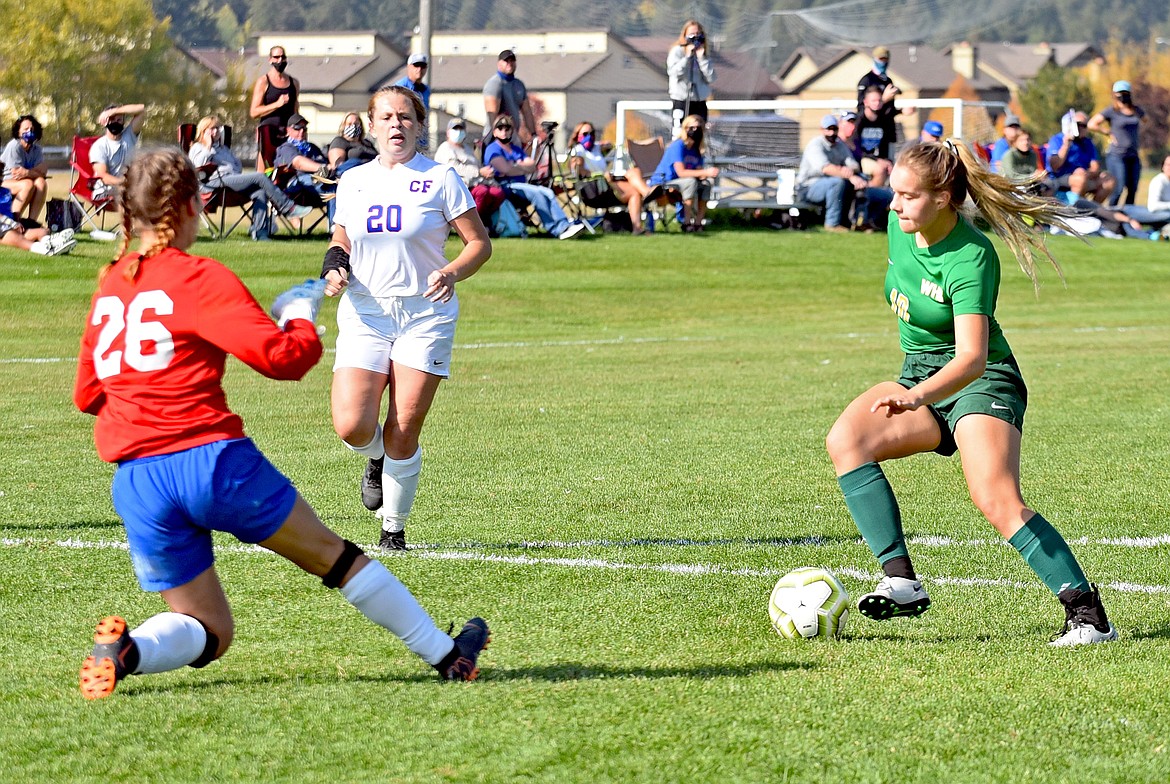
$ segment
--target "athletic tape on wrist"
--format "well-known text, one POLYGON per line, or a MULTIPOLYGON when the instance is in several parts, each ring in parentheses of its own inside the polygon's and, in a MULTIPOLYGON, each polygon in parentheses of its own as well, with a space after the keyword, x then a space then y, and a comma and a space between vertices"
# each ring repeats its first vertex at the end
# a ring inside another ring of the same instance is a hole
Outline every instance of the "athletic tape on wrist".
POLYGON ((332 270, 345 270, 348 274, 350 270, 350 257, 349 253, 339 246, 330 246, 326 252, 324 257, 322 269, 320 277, 325 278, 328 272, 332 270))

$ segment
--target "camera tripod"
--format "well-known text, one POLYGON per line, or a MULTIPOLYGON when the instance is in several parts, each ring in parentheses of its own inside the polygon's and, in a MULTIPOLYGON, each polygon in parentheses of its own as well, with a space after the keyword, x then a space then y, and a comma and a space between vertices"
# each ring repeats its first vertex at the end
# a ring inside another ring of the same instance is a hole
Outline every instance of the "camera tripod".
POLYGON ((547 136, 538 143, 532 157, 538 166, 529 179, 530 184, 545 185, 539 181, 538 173, 542 161, 548 160, 547 187, 554 190, 553 186, 559 179, 565 194, 566 213, 572 220, 581 222, 591 234, 595 233, 593 226, 583 216, 575 188, 570 184, 563 167, 556 153, 554 133, 557 127, 556 123, 542 124, 547 136))

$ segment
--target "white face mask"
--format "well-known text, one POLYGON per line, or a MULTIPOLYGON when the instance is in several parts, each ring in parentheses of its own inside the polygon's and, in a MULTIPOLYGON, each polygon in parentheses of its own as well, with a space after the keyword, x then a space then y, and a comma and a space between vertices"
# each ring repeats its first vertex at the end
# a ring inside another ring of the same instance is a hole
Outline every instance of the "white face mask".
POLYGON ((462 144, 466 137, 466 130, 458 128, 454 128, 447 131, 447 140, 453 144, 462 144))

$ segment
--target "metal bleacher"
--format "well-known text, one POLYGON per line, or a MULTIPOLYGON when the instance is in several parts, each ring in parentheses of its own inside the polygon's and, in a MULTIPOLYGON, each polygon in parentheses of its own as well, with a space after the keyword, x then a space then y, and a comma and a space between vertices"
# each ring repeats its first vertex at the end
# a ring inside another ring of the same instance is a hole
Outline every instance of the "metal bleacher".
POLYGON ((776 206, 776 191, 777 171, 783 168, 797 168, 801 157, 800 126, 796 120, 773 113, 721 113, 710 118, 707 144, 709 161, 721 170, 711 197, 711 206, 747 209, 776 206))

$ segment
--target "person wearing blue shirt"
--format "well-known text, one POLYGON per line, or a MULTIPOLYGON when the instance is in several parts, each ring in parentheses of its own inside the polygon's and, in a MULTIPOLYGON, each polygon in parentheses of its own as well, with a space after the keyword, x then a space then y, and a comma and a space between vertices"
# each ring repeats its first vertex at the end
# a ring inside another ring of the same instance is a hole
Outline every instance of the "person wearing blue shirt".
POLYGON ((692 114, 684 118, 681 125, 682 138, 677 139, 668 146, 656 169, 646 183, 652 186, 661 185, 675 188, 680 192, 688 220, 683 225, 684 232, 702 232, 706 208, 706 203, 711 190, 712 180, 718 176, 719 168, 705 165, 703 154, 704 122, 700 116, 692 114))
POLYGON ((1103 203, 1113 191, 1115 181, 1109 174, 1101 171, 1097 150, 1091 139, 1087 135, 1087 117, 1084 112, 1073 112, 1070 123, 1064 123, 1064 131, 1055 135, 1048 141, 1046 167, 1051 181, 1058 192, 1069 191, 1079 196, 1103 203))
POLYGON ((524 150, 513 142, 514 125, 510 116, 503 114, 497 117, 492 127, 493 140, 485 149, 483 157, 485 164, 493 169, 495 178, 503 188, 511 201, 513 196, 517 196, 535 209, 543 225, 551 235, 560 239, 570 239, 586 228, 580 221, 570 222, 559 203, 554 192, 549 188, 526 182, 526 177, 536 169, 536 163, 524 150))
POLYGON ((408 58, 406 66, 406 75, 393 84, 395 85, 405 87, 414 91, 419 95, 428 114, 430 109, 429 102, 431 94, 430 88, 423 80, 427 73, 429 64, 427 56, 421 53, 411 53, 408 58))

